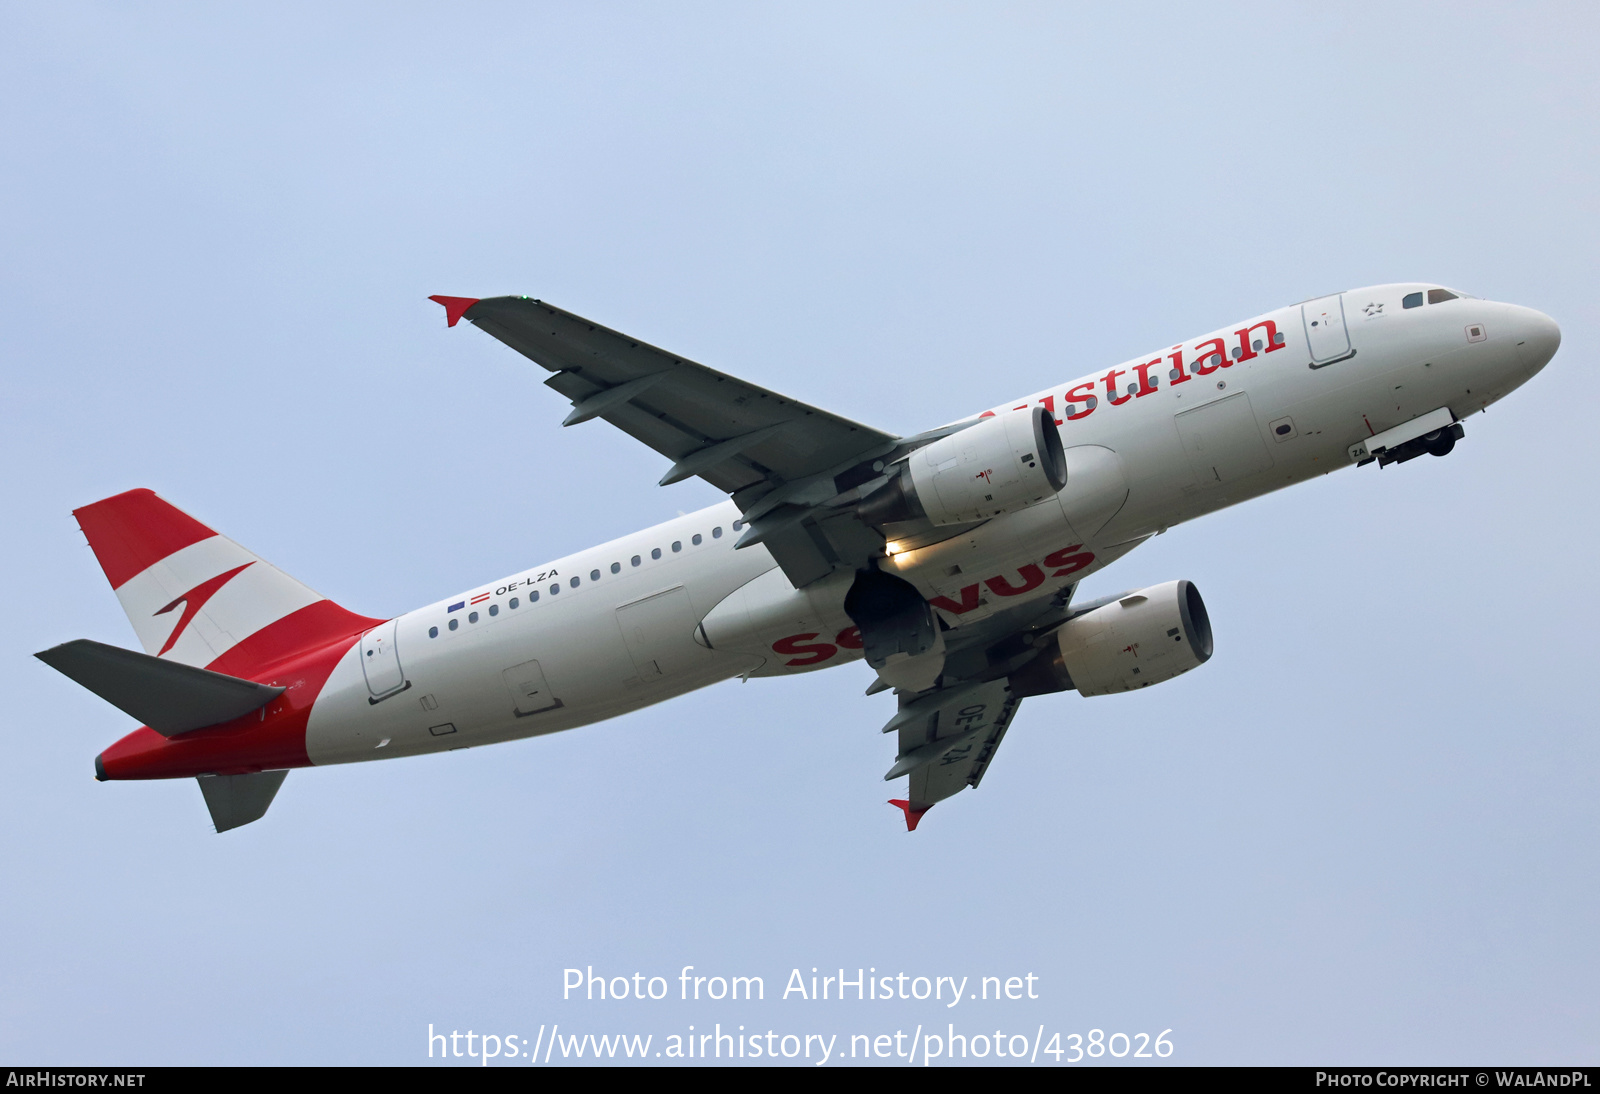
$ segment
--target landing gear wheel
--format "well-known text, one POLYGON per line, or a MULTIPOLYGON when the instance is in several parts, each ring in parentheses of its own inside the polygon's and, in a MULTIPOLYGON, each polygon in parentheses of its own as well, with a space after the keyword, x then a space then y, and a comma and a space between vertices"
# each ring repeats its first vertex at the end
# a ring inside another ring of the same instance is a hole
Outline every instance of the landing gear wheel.
POLYGON ((1447 455, 1453 450, 1457 438, 1451 430, 1446 429, 1439 432, 1437 436, 1431 435, 1427 438, 1427 450, 1432 456, 1441 457, 1447 455))

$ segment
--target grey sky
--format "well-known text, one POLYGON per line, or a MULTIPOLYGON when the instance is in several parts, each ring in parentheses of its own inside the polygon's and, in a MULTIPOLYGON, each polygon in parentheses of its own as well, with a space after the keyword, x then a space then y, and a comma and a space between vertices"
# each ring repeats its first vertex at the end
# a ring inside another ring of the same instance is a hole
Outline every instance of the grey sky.
POLYGON ((1596 165, 1596 19, 1591 5, 1145 6, 727 5, 149 6, 0 3, 0 442, 11 611, 0 639, 7 759, 0 772, 0 1058, 33 1063, 421 1062, 426 1025, 533 1036, 541 1023, 661 1035, 719 1023, 849 1035, 952 1021, 1014 1032, 1172 1031, 1177 1063, 1594 1063, 1600 1046, 1596 721, 1593 709, 1596 165), (1546 310, 1563 326, 1564 346, 1544 375, 1479 418, 1451 458, 1348 471, 1172 530, 1089 583, 1095 593, 1190 577, 1210 604, 1219 654, 1202 669, 1146 694, 1029 699, 981 789, 941 805, 908 837, 880 779, 893 750, 876 731, 893 708, 860 665, 789 681, 726 685, 558 737, 414 760, 294 773, 263 823, 215 837, 194 782, 96 785, 90 764, 129 720, 28 656, 71 637, 135 642, 69 511, 113 492, 146 485, 354 611, 385 616, 718 499, 699 481, 660 490, 661 459, 602 423, 561 430, 565 405, 523 360, 475 330, 448 330, 428 294, 528 293, 767 386, 885 428, 908 433, 1250 314, 1345 287, 1418 278, 1546 310), (1041 999, 986 1010, 777 1002, 790 968, 1039 977, 1041 999), (561 1003, 563 967, 675 976, 681 966, 767 978, 763 1005, 561 1003))

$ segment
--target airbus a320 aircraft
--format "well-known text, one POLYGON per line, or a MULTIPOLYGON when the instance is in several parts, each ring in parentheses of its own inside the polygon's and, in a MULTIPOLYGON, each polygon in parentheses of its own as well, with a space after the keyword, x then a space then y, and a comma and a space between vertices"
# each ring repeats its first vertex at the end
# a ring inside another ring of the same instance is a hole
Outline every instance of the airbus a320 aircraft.
POLYGON ((1074 598, 1079 582, 1163 531, 1214 510, 1348 466, 1388 466, 1449 453, 1464 433, 1461 421, 1527 382, 1558 350, 1560 329, 1543 313, 1423 284, 1389 284, 1339 293, 1263 314, 913 436, 895 436, 747 383, 527 297, 436 298, 453 328, 462 317, 551 373, 544 383, 573 403, 564 425, 603 419, 671 460, 663 486, 697 475, 729 495, 726 502, 384 620, 352 614, 147 490, 131 490, 74 511, 145 652, 77 639, 36 656, 143 723, 95 758, 98 780, 197 777, 218 833, 261 818, 291 768, 411 756, 546 734, 611 718, 732 677, 776 677, 866 660, 877 675, 869 693, 894 688, 899 709, 883 728, 896 746, 885 780, 907 780, 897 804, 911 830, 934 804, 981 782, 1024 698, 1074 689, 1086 698, 1148 687, 1202 665, 1214 650, 1207 610, 1195 585, 1183 579, 1086 602, 1074 598))

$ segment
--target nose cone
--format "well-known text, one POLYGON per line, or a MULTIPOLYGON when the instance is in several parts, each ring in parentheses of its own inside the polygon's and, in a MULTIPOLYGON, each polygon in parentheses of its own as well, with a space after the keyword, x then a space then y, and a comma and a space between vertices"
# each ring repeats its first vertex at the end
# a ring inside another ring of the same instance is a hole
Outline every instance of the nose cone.
POLYGON ((1506 362, 1525 376, 1532 376, 1549 363, 1562 343, 1562 330, 1550 316, 1519 304, 1505 304, 1506 320, 1504 324, 1517 343, 1514 363, 1506 362))
POLYGON ((1518 308, 1518 338, 1523 356, 1530 374, 1538 372, 1552 359, 1561 342, 1561 332, 1555 321, 1545 314, 1529 308, 1518 308))

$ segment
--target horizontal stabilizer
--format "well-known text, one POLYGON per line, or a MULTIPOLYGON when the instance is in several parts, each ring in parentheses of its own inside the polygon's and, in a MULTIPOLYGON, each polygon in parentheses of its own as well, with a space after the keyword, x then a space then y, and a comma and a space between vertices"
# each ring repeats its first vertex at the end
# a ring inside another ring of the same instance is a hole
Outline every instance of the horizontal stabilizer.
POLYGON ((227 776, 210 775, 197 778, 217 833, 250 823, 261 818, 267 810, 287 775, 287 770, 280 770, 227 776))
POLYGON ((35 654, 39 659, 159 733, 167 737, 232 720, 261 708, 285 690, 270 686, 82 638, 35 654))

